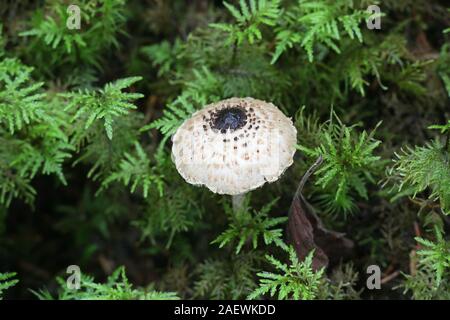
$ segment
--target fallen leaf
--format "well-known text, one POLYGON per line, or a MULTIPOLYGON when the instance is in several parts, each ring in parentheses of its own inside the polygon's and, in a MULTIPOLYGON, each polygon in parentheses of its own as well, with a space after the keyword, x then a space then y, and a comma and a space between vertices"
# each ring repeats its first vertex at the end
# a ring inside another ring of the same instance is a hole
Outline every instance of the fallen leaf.
POLYGON ((319 157, 315 163, 308 170, 303 177, 293 198, 289 213, 288 228, 288 236, 296 252, 299 259, 303 260, 311 250, 315 250, 312 265, 313 269, 318 270, 323 267, 327 267, 330 261, 330 257, 337 257, 339 259, 344 255, 348 255, 354 246, 353 241, 345 237, 345 234, 326 229, 317 215, 314 209, 306 200, 302 194, 303 187, 308 179, 315 170, 322 162, 322 157, 319 157))

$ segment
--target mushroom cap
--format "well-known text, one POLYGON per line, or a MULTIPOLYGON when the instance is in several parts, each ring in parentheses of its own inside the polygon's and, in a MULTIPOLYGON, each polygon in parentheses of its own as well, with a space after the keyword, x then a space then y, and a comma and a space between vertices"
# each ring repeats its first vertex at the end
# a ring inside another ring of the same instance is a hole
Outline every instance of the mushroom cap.
POLYGON ((296 150, 297 132, 290 118, 286 117, 274 104, 249 97, 247 98, 232 98, 208 105, 196 112, 180 126, 172 138, 172 158, 181 176, 188 182, 195 185, 204 185, 215 193, 234 195, 243 193, 258 188, 266 182, 274 182, 293 162, 293 157, 296 150))

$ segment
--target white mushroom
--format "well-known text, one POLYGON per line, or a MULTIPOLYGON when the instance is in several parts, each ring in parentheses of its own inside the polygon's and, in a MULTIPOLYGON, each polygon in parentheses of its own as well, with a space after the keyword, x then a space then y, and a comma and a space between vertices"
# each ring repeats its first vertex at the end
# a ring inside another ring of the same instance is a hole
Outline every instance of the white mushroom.
POLYGON ((257 188, 266 182, 272 182, 278 179, 287 168, 292 164, 295 151, 297 132, 290 118, 286 117, 276 106, 271 103, 251 98, 231 98, 216 103, 210 104, 195 113, 181 125, 172 138, 172 157, 177 169, 183 178, 188 182, 195 185, 204 185, 215 193, 233 195, 240 195, 257 188))

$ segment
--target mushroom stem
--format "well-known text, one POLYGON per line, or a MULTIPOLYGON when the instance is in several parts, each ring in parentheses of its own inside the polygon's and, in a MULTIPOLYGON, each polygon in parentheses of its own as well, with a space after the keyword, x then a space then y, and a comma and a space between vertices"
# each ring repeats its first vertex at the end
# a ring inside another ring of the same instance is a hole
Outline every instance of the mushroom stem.
POLYGON ((234 215, 235 214, 242 210, 243 204, 245 197, 245 193, 240 193, 242 194, 232 195, 232 203, 234 215))

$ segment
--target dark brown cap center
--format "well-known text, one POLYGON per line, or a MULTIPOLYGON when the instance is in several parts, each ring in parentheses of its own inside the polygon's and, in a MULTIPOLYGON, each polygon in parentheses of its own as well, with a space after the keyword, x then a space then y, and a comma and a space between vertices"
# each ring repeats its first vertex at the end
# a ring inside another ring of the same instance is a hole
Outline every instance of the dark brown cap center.
POLYGON ((229 129, 233 131, 243 127, 247 122, 247 117, 245 109, 241 107, 237 106, 227 107, 218 111, 213 115, 212 128, 218 130, 222 133, 225 133, 229 129))

